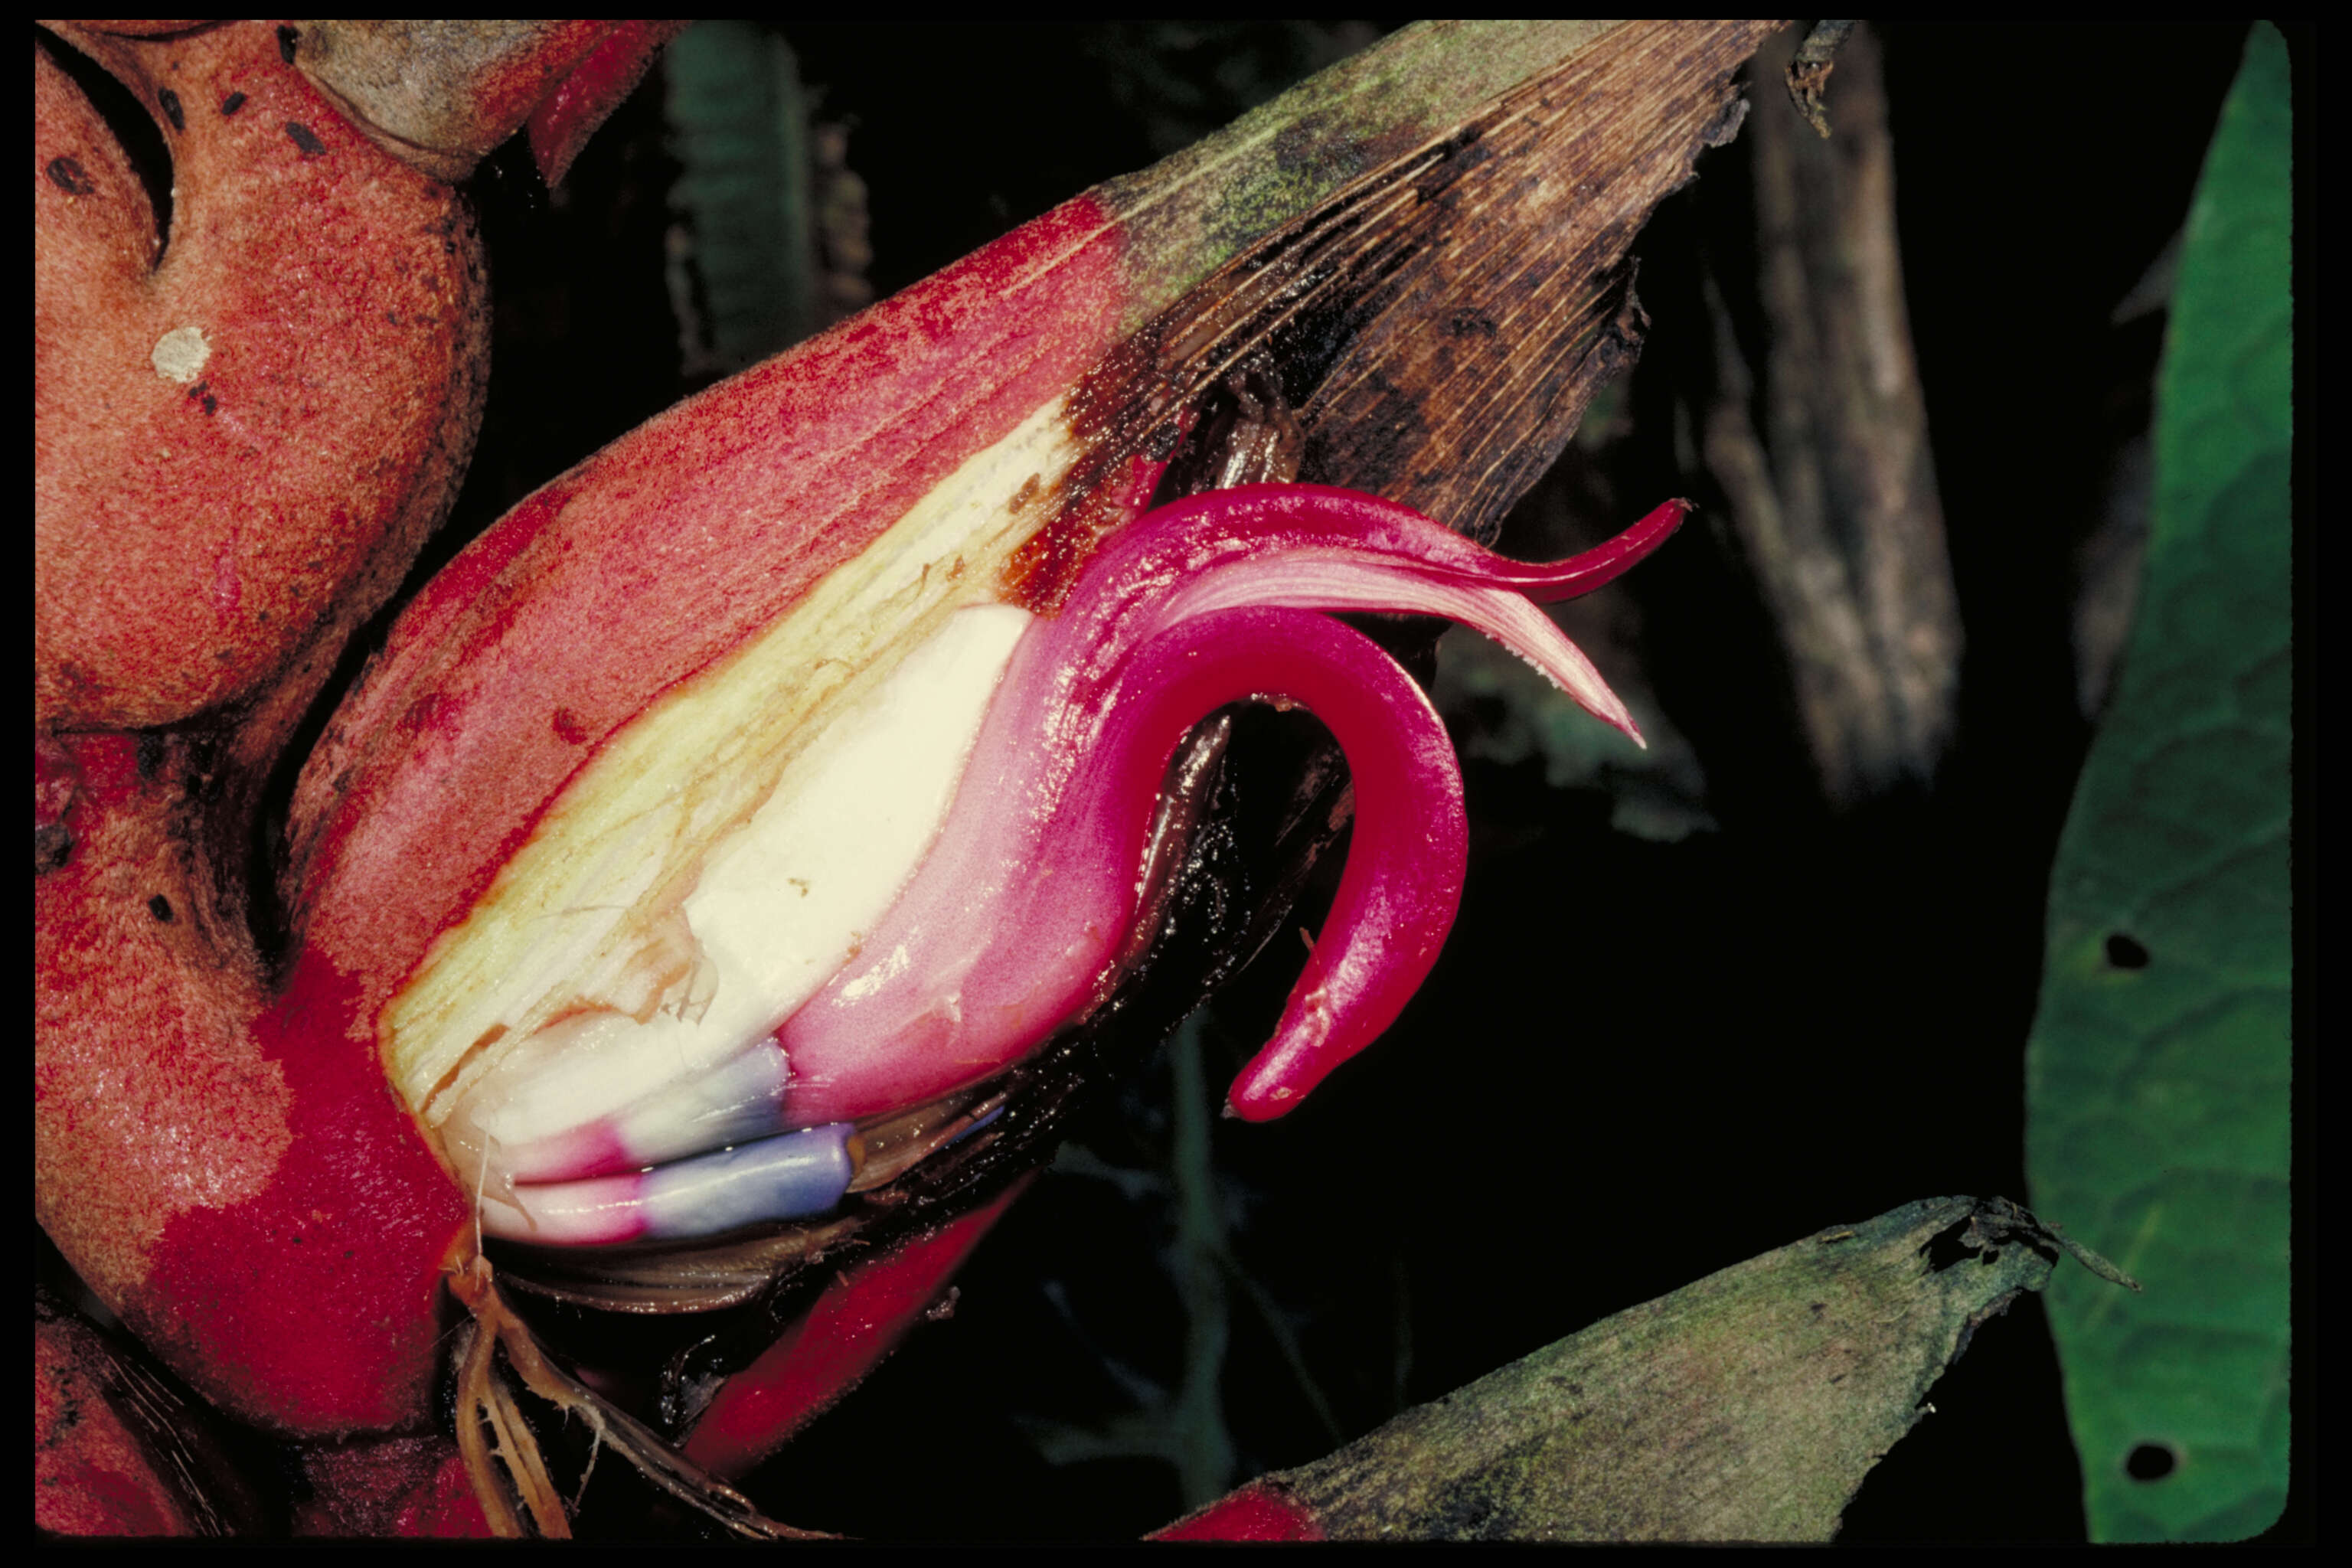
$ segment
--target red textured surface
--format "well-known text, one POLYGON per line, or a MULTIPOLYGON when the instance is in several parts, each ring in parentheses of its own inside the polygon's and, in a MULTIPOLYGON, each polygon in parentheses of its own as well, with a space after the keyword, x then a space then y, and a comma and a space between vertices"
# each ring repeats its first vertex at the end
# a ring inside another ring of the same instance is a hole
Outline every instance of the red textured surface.
POLYGON ((392 1538, 488 1538, 493 1532, 476 1499, 454 1440, 437 1434, 318 1445, 302 1453, 303 1474, 313 1494, 293 1521, 296 1534, 392 1538))
POLYGON ((443 1262, 470 1225, 470 1208, 384 1080, 370 1032, 351 1008, 359 986, 320 964, 305 963, 284 996, 255 1027, 263 1060, 278 1065, 293 1095, 292 1122, 299 1131, 265 1190, 233 1208, 191 1208, 164 1229, 146 1291, 173 1305, 178 1329, 205 1365, 216 1396, 236 1410, 270 1412, 280 1428, 308 1432, 385 1428, 413 1422, 422 1414, 437 1365, 438 1342, 452 1311, 439 1295, 443 1262))
POLYGON ((486 351, 486 280, 467 210, 454 192, 383 154, 281 58, 270 26, 239 22, 163 41, 79 38, 152 110, 168 87, 175 113, 155 112, 173 161, 169 245, 159 252, 158 216, 115 136, 75 84, 37 47, 35 64, 35 720, 70 728, 138 727, 174 721, 267 688, 317 638, 331 660, 343 634, 387 595, 441 508, 470 450, 486 351), (177 363, 187 378, 159 373, 152 357, 173 332, 201 334, 207 352, 177 363))
POLYGON ((289 1432, 335 1432, 422 1420, 442 1321, 436 1305, 440 1260, 468 1218, 467 1205, 384 1083, 369 1030, 352 1012, 357 986, 310 963, 273 1007, 250 974, 215 952, 199 933, 176 843, 154 827, 174 784, 168 766, 145 773, 134 739, 77 737, 71 753, 81 775, 67 820, 77 843, 70 861, 36 881, 36 1217, 139 1335, 209 1398, 251 1421, 289 1432), (160 898, 173 918, 160 920, 148 900, 160 898))
POLYGON ((62 29, 147 108, 171 157, 169 233, 108 122, 37 42, 35 64, 35 698, 37 820, 58 810, 58 864, 36 881, 35 1215, 90 1287, 208 1398, 280 1430, 335 1429, 422 1418, 435 1321, 428 1281, 446 1237, 419 1242, 456 1204, 445 1177, 420 1182, 416 1137, 392 1106, 373 1056, 337 1026, 321 1044, 260 1022, 268 1001, 241 896, 244 845, 215 858, 207 835, 225 774, 258 764, 358 623, 382 604, 442 509, 470 449, 487 355, 486 278, 463 201, 369 144, 285 61, 271 25, 226 22, 180 37, 138 41, 62 29), (217 726, 227 745, 118 731, 192 719, 217 726), (254 717, 246 731, 209 717, 226 708, 254 717), (189 352, 156 359, 166 337, 189 352))
POLYGON ((723 1386, 683 1447, 686 1456, 723 1478, 740 1477, 782 1447, 789 1438, 861 1381, 938 1297, 953 1273, 1029 1183, 1026 1177, 992 1203, 894 1252, 849 1269, 772 1348, 723 1386))

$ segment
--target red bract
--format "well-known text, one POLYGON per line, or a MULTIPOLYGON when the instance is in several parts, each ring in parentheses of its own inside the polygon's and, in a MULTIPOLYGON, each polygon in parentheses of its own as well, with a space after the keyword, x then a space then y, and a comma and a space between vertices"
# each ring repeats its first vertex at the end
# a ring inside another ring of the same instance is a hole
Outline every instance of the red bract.
POLYGON ((312 1035, 307 991, 278 1005, 248 934, 242 828, 265 769, 355 627, 389 593, 446 502, 471 447, 488 344, 480 251, 457 194, 378 153, 285 64, 270 27, 236 24, 159 41, 77 34, 152 114, 174 163, 169 236, 109 125, 41 42, 36 50, 36 715, 46 873, 36 876, 36 1216, 96 1290, 211 1399, 280 1431, 337 1431, 415 1421, 425 1413, 438 1325, 436 1259, 463 1206, 425 1184, 436 1167, 397 1106, 387 1103, 367 1045, 312 1035))

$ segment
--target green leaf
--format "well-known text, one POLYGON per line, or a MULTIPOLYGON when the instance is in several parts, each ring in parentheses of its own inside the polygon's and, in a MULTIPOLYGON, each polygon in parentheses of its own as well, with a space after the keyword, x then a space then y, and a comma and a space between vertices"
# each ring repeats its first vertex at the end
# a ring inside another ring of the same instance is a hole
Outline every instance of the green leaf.
POLYGON ((2275 28, 2254 26, 2189 213, 2158 389, 2153 521, 2141 603, 2117 693, 2086 763, 2053 868, 2042 997, 2027 1058, 2032 1203, 2147 1284, 2138 1296, 2069 1270, 2048 1291, 2094 1540, 2242 1539, 2274 1521, 2286 1496, 2289 1348, 2290 787, 2291 105, 2287 52, 2275 28))
MULTIPOLYGON (((1844 1507, 1877 1460, 1934 1408, 1926 1396, 1979 1326, 2024 1291, 2044 1289, 2061 1249, 2035 1217, 2003 1200, 1959 1196, 1919 1201, 1856 1226, 1834 1226, 1617 1314, 1399 1417, 1360 1440, 1303 1468, 1263 1476, 1252 1489, 1276 1491, 1329 1540, 1823 1542, 1833 1535, 1844 1507)), ((1595 1244, 1571 1225, 1556 1239, 1571 1253, 1595 1244)))

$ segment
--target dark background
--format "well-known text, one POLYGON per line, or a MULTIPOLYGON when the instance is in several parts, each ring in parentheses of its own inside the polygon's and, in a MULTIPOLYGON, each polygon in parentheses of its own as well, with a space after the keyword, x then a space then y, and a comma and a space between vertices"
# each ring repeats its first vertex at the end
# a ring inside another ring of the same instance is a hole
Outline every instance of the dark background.
MULTIPOLYGON (((2036 998, 2047 868, 2090 727, 2078 710, 2068 637, 2075 549, 2100 509, 2110 456, 2144 416, 2161 318, 2118 329, 2109 319, 2180 224, 2244 27, 1883 28, 1909 302, 1967 637, 1959 740, 1936 786, 1833 816, 1815 801, 1771 683, 1769 628, 1724 563, 1725 537, 1696 526, 1616 591, 1640 595, 1660 696, 1700 753, 1719 831, 1665 846, 1612 833, 1606 798, 1547 788, 1539 763, 1466 769, 1476 857, 1462 919, 1436 973, 1395 1031, 1276 1126, 1216 1128, 1235 1258, 1286 1321, 1343 1439, 1608 1314, 1822 1227, 1949 1193, 2023 1196, 2021 1053, 2036 998)), ((1048 1466, 1033 1435, 1097 1426, 1135 1405, 1120 1371, 1173 1384, 1184 1342, 1163 1197, 1055 1171, 1012 1214, 961 1277, 960 1302, 749 1485, 761 1505, 792 1523, 885 1538, 1131 1537, 1180 1511, 1174 1470, 1152 1458, 1048 1466)), ((1269 24, 1192 27, 789 26, 784 32, 869 192, 877 297, 1259 100, 1329 48, 1329 33, 1269 24)), ((479 180, 499 310, 497 356, 480 457, 428 570, 529 489, 687 391, 662 269, 669 180, 656 73, 548 198, 509 150, 479 180)), ((1875 1470, 1848 1516, 1846 1539, 2081 1540, 2080 1485, 2038 1300, 1990 1325, 1934 1394, 1937 1411, 1875 1470)), ((1738 244, 1744 142, 1703 158, 1700 180, 1662 209, 1638 248, 1653 328, 1638 378, 1674 375, 1678 334, 1704 329, 1693 257, 1738 244)), ((1303 1463, 1334 1442, 1252 1301, 1235 1293, 1224 1408, 1245 1471, 1303 1463)), ((1157 1065, 1077 1138, 1111 1164, 1165 1174, 1168 1077, 1157 1065)), ((1275 1017, 1297 959, 1281 949, 1217 1004, 1208 1042, 1212 1084, 1222 1085, 1275 1017)), ((1610 458, 1642 500, 1711 492, 1706 475, 1676 468, 1671 431, 1635 426, 1610 458)), ((1791 112, 1773 83, 1753 112, 1791 112)))

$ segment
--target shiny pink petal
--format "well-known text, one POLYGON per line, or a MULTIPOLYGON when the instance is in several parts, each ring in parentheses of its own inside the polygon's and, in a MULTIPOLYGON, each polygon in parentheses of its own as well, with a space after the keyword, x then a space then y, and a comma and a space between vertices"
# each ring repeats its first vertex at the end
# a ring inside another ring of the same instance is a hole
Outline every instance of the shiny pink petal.
POLYGON ((1515 649, 1592 712, 1639 740, 1629 714, 1581 653, 1528 601, 1567 597, 1606 582, 1672 533, 1687 505, 1670 501, 1608 545, 1550 566, 1507 562, 1398 504, 1323 486, 1260 486, 1196 497, 1138 520, 1102 546, 1061 606, 1024 638, 996 693, 939 843, 854 960, 777 1032, 793 1070, 787 1110, 795 1125, 855 1119, 929 1099, 998 1071, 1097 1002, 1138 913, 1144 841, 1171 756, 1188 730, 1221 705, 1250 699, 1306 705, 1330 728, 1349 759, 1358 823, 1338 902, 1275 1034, 1234 1085, 1233 1109, 1252 1120, 1276 1116, 1391 1023, 1433 963, 1459 901, 1464 837, 1459 776, 1446 736, 1424 696, 1374 643, 1318 611, 1405 611, 1457 619, 1515 649))

